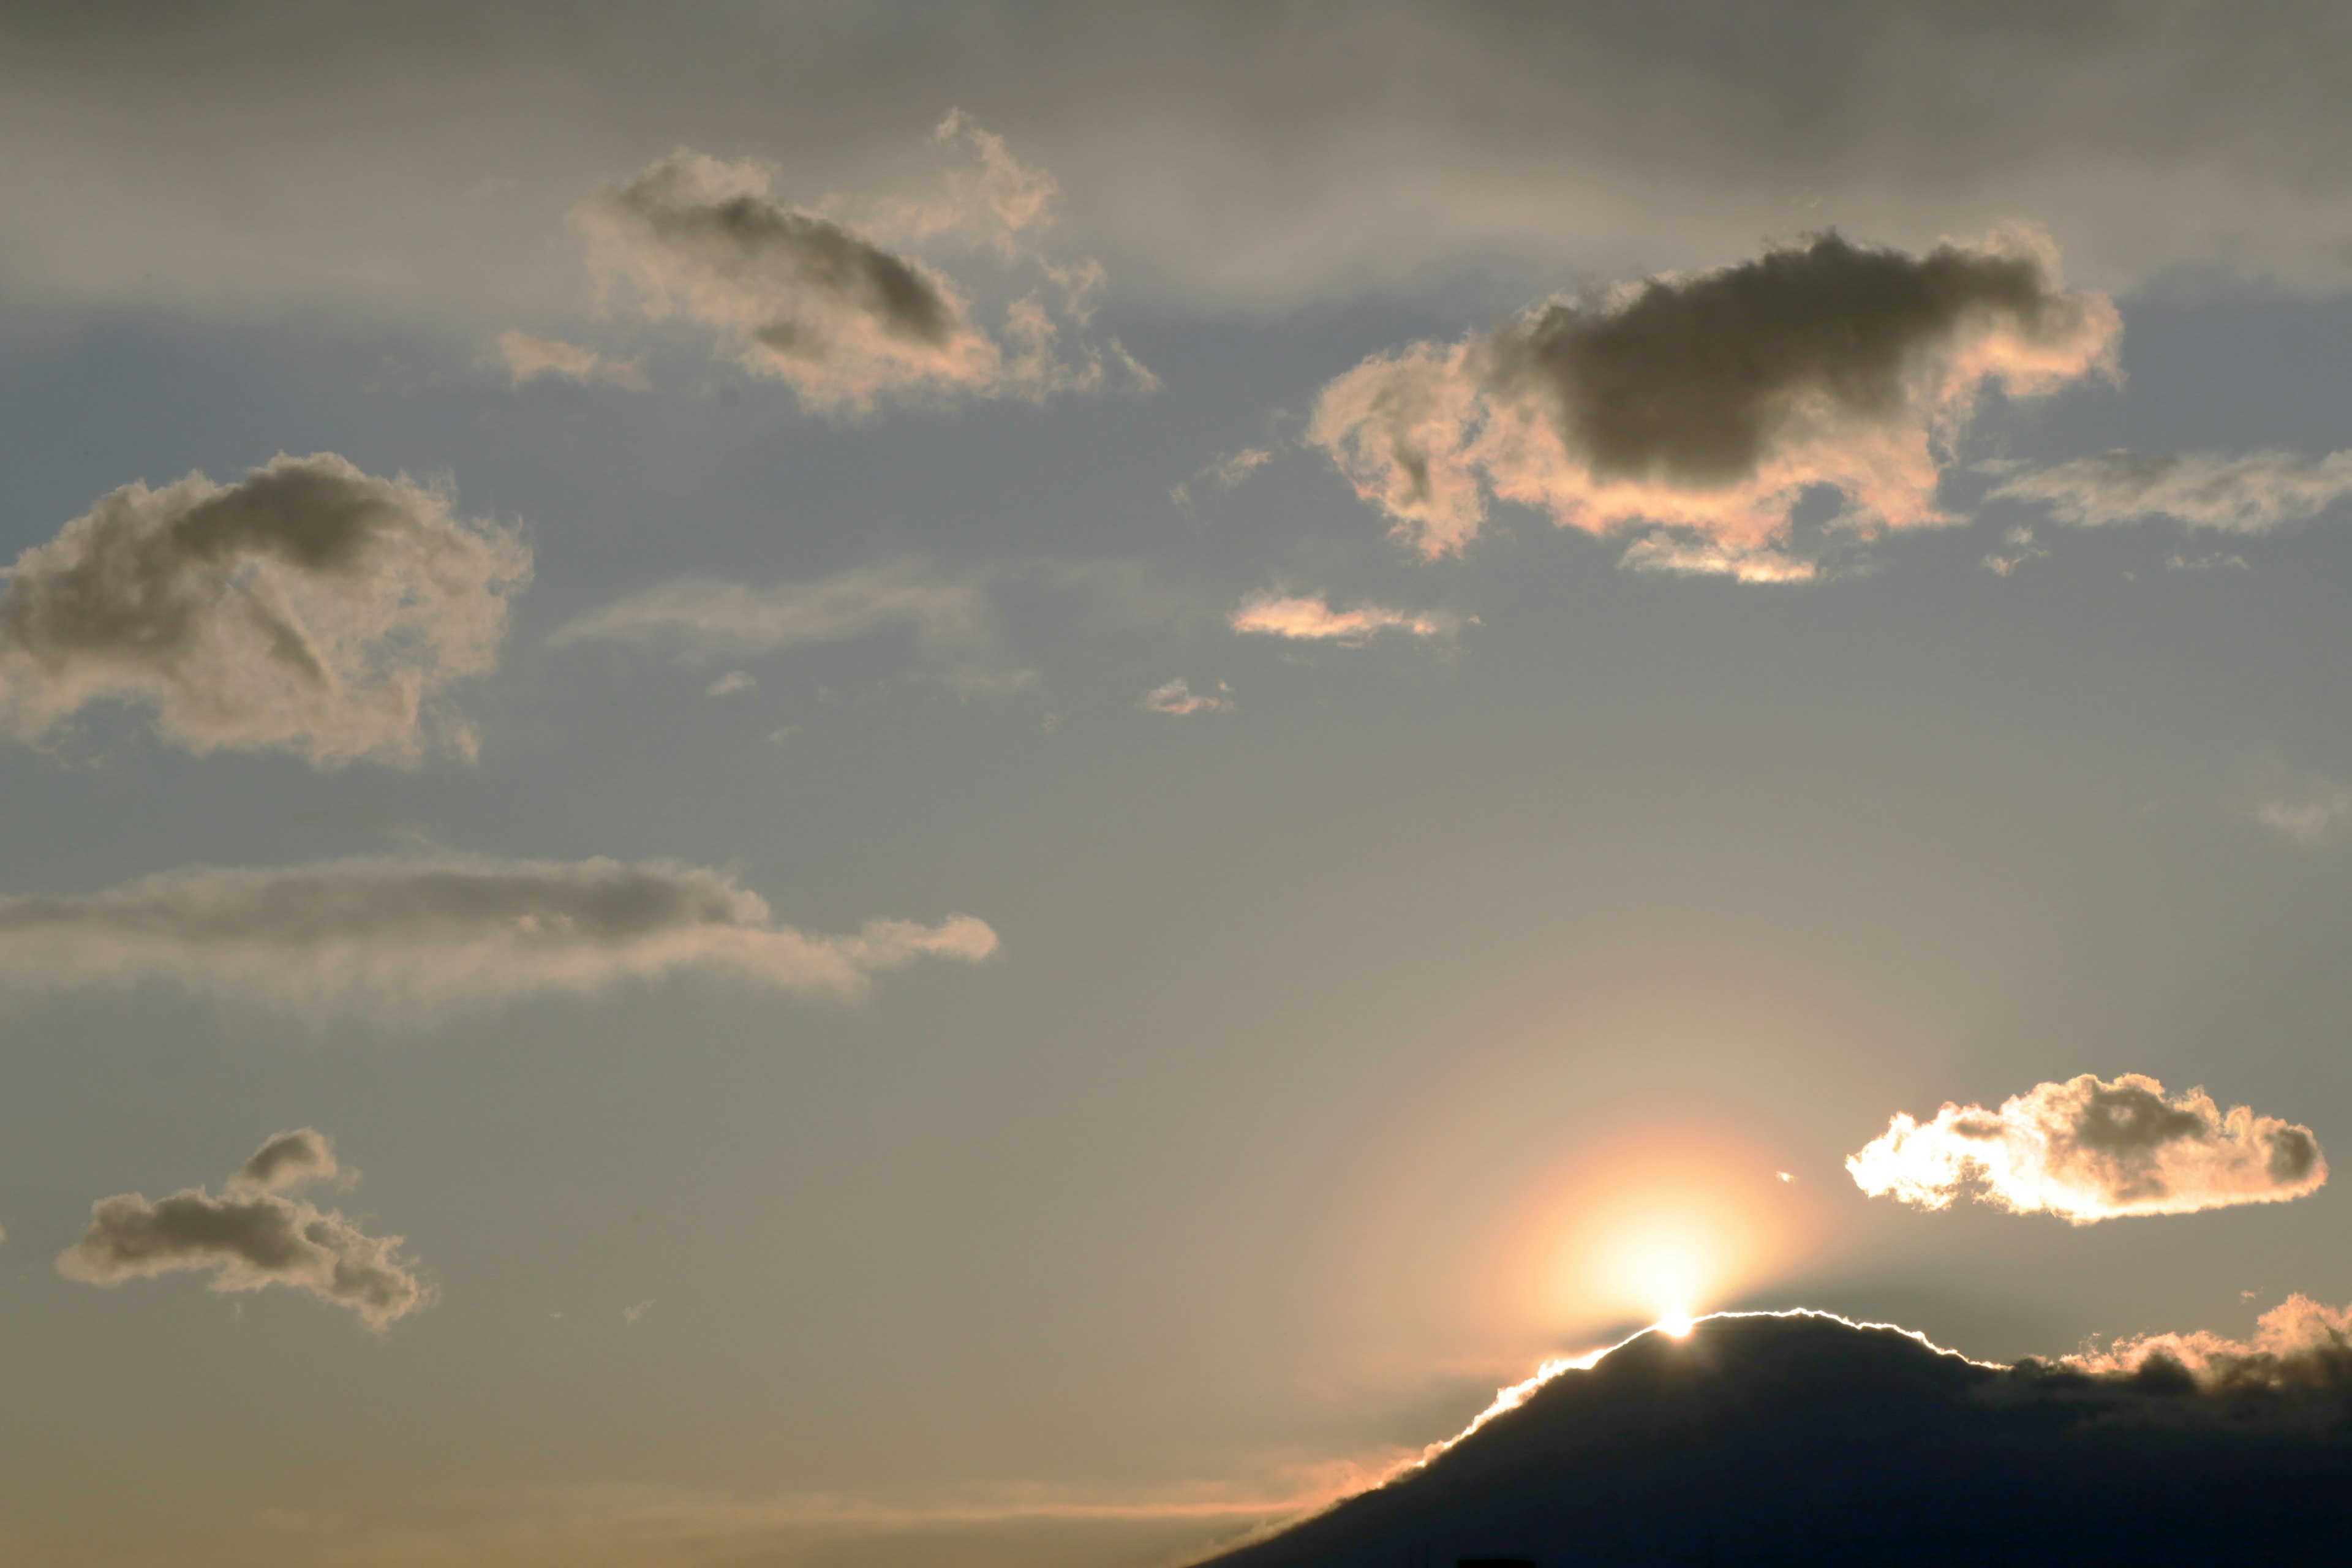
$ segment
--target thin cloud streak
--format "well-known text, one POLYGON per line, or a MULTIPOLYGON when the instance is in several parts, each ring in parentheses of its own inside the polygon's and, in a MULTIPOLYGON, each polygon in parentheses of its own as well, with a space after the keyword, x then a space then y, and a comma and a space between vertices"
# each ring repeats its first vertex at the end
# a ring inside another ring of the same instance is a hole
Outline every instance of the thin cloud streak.
POLYGON ((1139 700, 1138 706, 1147 711, 1179 717, 1206 712, 1231 712, 1235 706, 1229 694, 1231 689, 1221 681, 1216 692, 1194 693, 1185 678, 1179 677, 1151 690, 1139 700))
POLYGON ((324 767, 365 759, 409 766, 433 739, 467 757, 477 746, 471 729, 437 707, 448 686, 493 669, 510 598, 530 581, 531 553, 514 531, 454 517, 447 496, 404 479, 374 479, 336 454, 298 458, 282 455, 226 486, 195 473, 157 490, 137 482, 110 492, 49 542, 19 555, 0 595, 0 724, 21 740, 44 742, 98 703, 121 702, 144 710, 162 737, 192 751, 289 749, 324 767))
POLYGON ((907 623, 931 643, 962 642, 976 636, 982 600, 975 584, 929 577, 917 565, 904 563, 882 568, 855 570, 814 581, 761 589, 702 579, 682 579, 627 597, 561 627, 549 639, 557 647, 600 640, 675 643, 698 653, 755 653, 853 637, 889 623, 907 623))
POLYGON ((586 346, 510 329, 499 334, 493 343, 498 361, 508 373, 512 384, 519 387, 541 377, 555 377, 586 384, 604 384, 639 391, 646 386, 639 359, 615 360, 586 346))
POLYGON ((2009 479, 1989 495, 2042 504, 2058 521, 2082 526, 2109 526, 2161 517, 2191 528, 2249 534, 2267 532, 2316 516, 2352 491, 2352 449, 2313 459, 2277 450, 2234 457, 2206 453, 2149 455, 2116 450, 2009 479))
POLYGON ((2016 1214, 2048 1213, 2079 1226, 2118 1217, 2185 1214, 2238 1205, 2290 1201, 2317 1191, 2327 1180, 2327 1165, 2311 1130, 2240 1106, 2224 1112, 2201 1088, 2169 1096, 2156 1079, 2128 1073, 2109 1083, 2089 1073, 2066 1081, 2043 1083, 1993 1110, 1948 1103, 1927 1123, 1897 1113, 1885 1133, 1845 1162, 1862 1191, 1933 1211, 1967 1195, 2016 1214))
POLYGON ((1453 628, 1441 617, 1360 601, 1343 608, 1336 607, 1321 596, 1283 594, 1269 590, 1248 595, 1237 605, 1227 618, 1231 629, 1238 635, 1265 636, 1291 641, 1327 642, 1344 647, 1360 647, 1384 633, 1397 633, 1425 639, 1443 636, 1453 628))
POLYGON ((1368 360, 1324 387, 1307 430, 1364 500, 1388 514, 1392 536, 1427 560, 1460 553, 1487 531, 1490 500, 1521 504, 1595 536, 1632 535, 1622 563, 1635 569, 1789 582, 1815 574, 1819 562, 1791 540, 1792 516, 1808 493, 1826 488, 1843 499, 1832 532, 1850 539, 1951 521, 1936 501, 1941 469, 1986 386, 2032 395, 2112 367, 2120 318, 2105 296, 2063 288, 2054 247, 2037 233, 2012 227, 1969 244, 1948 242, 1922 256, 1855 246, 1831 233, 1710 273, 1654 279, 1596 299, 1548 300, 1501 330, 1445 345, 1422 342, 1368 360))
POLYGON ((357 1010, 402 1018, 545 994, 593 994, 622 983, 694 973, 813 1001, 852 1004, 870 994, 876 977, 928 958, 977 963, 995 952, 997 935, 981 920, 952 914, 934 924, 879 918, 847 934, 813 934, 776 921, 767 902, 728 873, 671 860, 553 862, 452 857, 435 858, 358 858, 262 869, 196 868, 149 877, 91 895, 0 898, 0 974, 25 990, 165 982, 221 998, 255 1001, 313 1014, 357 1010))

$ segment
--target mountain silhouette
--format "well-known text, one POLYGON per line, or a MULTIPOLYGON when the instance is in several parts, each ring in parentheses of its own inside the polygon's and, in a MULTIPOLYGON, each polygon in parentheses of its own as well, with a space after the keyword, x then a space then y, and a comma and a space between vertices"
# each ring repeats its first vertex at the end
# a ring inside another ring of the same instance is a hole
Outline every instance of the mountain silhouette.
POLYGON ((1213 1558, 1215 1568, 1445 1568, 1480 1560, 1566 1568, 2124 1568, 2352 1564, 2352 1356, 2339 1346, 2278 1362, 2221 1385, 2199 1383, 2172 1361, 2152 1360, 2136 1373, 2095 1376, 2038 1362, 1992 1368, 1934 1348, 1902 1331, 1811 1313, 1707 1318, 1682 1340, 1654 1331, 1628 1341, 1586 1371, 1565 1372, 1415 1470, 1277 1533, 1213 1558))

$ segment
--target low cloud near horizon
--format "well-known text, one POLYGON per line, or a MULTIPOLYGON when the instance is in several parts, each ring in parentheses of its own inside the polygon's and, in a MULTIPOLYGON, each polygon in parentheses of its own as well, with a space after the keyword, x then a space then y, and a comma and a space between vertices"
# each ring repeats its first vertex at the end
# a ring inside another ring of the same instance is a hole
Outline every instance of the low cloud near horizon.
POLYGON ((136 482, 110 492, 50 542, 25 551, 8 571, 0 601, 0 722, 20 740, 43 742, 97 704, 112 701, 144 709, 160 736, 191 751, 288 749, 323 767, 362 759, 411 765, 432 742, 470 756, 472 731, 436 704, 452 682, 492 670, 510 600, 530 579, 531 552, 512 530, 457 519, 446 494, 403 479, 375 479, 331 452, 301 458, 281 455, 227 486, 194 473, 156 490, 136 482))
POLYGON ((2169 1096, 2155 1078, 2127 1073, 2110 1082, 2087 1073, 2067 1081, 2043 1083, 1992 1110, 1948 1102, 1926 1123, 1898 1112, 1885 1133, 1845 1162, 1864 1193, 1938 1211, 1964 1195, 2017 1214, 2049 1213, 2078 1226, 2117 1217, 2185 1214, 2237 1205, 2291 1201, 2318 1190, 2327 1181, 2327 1165, 2311 1130, 2238 1106, 2224 1112, 2201 1088, 2169 1096))
POLYGON ((67 1279, 104 1286, 178 1270, 211 1271, 210 1289, 224 1292, 259 1290, 276 1284, 299 1289, 355 1312, 369 1329, 381 1332, 394 1321, 430 1303, 434 1295, 399 1252, 404 1237, 369 1236, 342 1215, 287 1195, 287 1189, 340 1174, 331 1141, 313 1128, 273 1136, 231 1175, 219 1196, 198 1185, 152 1202, 138 1193, 119 1194, 95 1202, 88 1229, 57 1261, 58 1271, 67 1279))
POLYGON ((2017 396, 2046 393, 2112 366, 2121 319, 2105 295, 2063 288, 2053 247, 2036 232, 2011 227, 1972 243, 1946 242, 1922 256, 1855 245, 1831 232, 1712 272, 1654 278, 1602 296, 1547 300, 1505 328, 1445 345, 1424 342, 1369 359, 1324 387, 1307 432, 1407 547, 1431 560, 1461 552, 1489 531, 1489 502, 1510 501, 1547 514, 1556 525, 1627 540, 1625 566, 1780 582, 1815 575, 1819 552, 1793 542, 1793 514, 1809 493, 1826 488, 1842 498, 1832 531, 1857 537, 1951 521, 1936 500, 1942 468, 1988 385, 2017 396))
POLYGON ((935 923, 873 919, 851 934, 812 933, 776 922, 769 904, 727 872, 671 860, 554 862, 446 856, 439 858, 355 858, 250 870, 199 867, 152 876, 89 895, 0 897, 0 973, 23 989, 168 981, 201 994, 274 1004, 312 1013, 341 1007, 405 1017, 546 994, 594 994, 620 982, 695 973, 817 1002, 853 1003, 869 994, 876 977, 929 957, 975 963, 995 952, 997 934, 982 920, 952 914, 935 923))

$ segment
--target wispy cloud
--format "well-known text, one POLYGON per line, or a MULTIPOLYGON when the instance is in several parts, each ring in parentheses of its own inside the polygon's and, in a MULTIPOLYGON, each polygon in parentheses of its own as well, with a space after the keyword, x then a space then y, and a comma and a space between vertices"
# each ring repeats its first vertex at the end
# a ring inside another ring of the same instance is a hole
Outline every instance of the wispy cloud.
POLYGON ((517 387, 541 377, 551 376, 587 384, 604 384, 640 391, 646 385, 639 359, 615 360, 586 346, 510 329, 498 335, 493 345, 499 361, 517 387))
POLYGON ((2304 848, 2319 849, 2341 841, 2352 826, 2352 789, 2319 773, 2296 772, 2273 760, 2267 760, 2248 767, 2241 807, 2247 817, 2304 848))
POLYGON ((369 1236, 343 1215, 286 1194, 286 1189, 340 1173, 329 1140, 311 1128, 272 1138, 234 1173, 217 1197, 200 1185, 152 1202, 135 1192, 99 1199, 84 1236, 57 1259, 58 1271, 68 1279, 105 1286, 177 1270, 209 1271, 214 1291, 248 1291, 283 1285, 354 1311, 369 1328, 381 1331, 392 1322, 430 1303, 433 1294, 399 1253, 403 1237, 369 1236))
POLYGON ((622 982, 694 973, 818 1001, 852 1002, 867 994, 876 976, 929 957, 975 963, 995 951, 996 934, 981 920, 953 914, 935 924, 878 918, 851 934, 813 934, 776 921, 767 902, 726 872, 667 860, 557 862, 454 858, 346 859, 263 869, 190 868, 142 879, 90 895, 0 898, 0 973, 20 990, 164 980, 205 994, 316 1011, 345 1007, 405 1016, 551 993, 591 994, 622 982))
POLYGON ((698 653, 757 654, 798 645, 845 639, 893 623, 911 626, 928 640, 942 643, 968 640, 977 633, 982 599, 974 584, 934 578, 912 563, 854 570, 813 582, 779 584, 763 589, 699 579, 682 579, 629 596, 561 627, 550 639, 557 647, 595 640, 671 642, 698 653))
POLYGON ((1229 625, 1235 634, 1266 636, 1292 641, 1327 642, 1344 647, 1360 647, 1384 633, 1397 633, 1425 639, 1444 636, 1454 628, 1449 619, 1431 614, 1408 611, 1361 600, 1339 608, 1320 595, 1286 594, 1269 590, 1247 595, 1230 613, 1229 625))
POLYGON ((137 482, 111 492, 48 542, 20 554, 0 595, 0 722, 22 739, 45 740, 91 706, 113 700, 146 709, 162 736, 192 750, 286 749, 327 766, 362 758, 406 764, 419 758, 430 735, 464 754, 473 751, 472 731, 436 705, 452 683, 493 668, 510 597, 530 580, 530 552, 512 531, 453 517, 447 496, 401 479, 373 479, 337 455, 277 458, 226 487, 195 473, 157 490, 137 482))
POLYGON ((2311 1130, 2238 1107, 2224 1112, 2201 1088, 2169 1096, 2156 1079, 2126 1073, 2110 1083, 2088 1073, 2066 1081, 2043 1083, 1993 1110, 1948 1103, 1927 1123, 1897 1113, 1886 1132, 1846 1161, 1847 1168, 1864 1193, 1937 1211, 1966 1195, 2015 1213, 2050 1213, 2078 1226, 2123 1216, 2185 1214, 2237 1205, 2289 1201, 2316 1191, 2327 1179, 2327 1166, 2311 1130))
POLYGON ((1199 713, 1233 711, 1234 705, 1230 695, 1230 687, 1221 680, 1215 693, 1194 693, 1185 678, 1177 678, 1148 692, 1139 702, 1139 707, 1149 711, 1175 716, 1187 716, 1199 713))
POLYGON ((2157 518, 2169 519, 2191 528, 2258 534, 2317 515, 2352 490, 2352 449, 2315 459, 2276 450, 2233 457, 2205 453, 2152 455, 2116 450, 2011 478, 1990 492, 1994 497, 2039 502, 2059 521, 2084 526, 2103 526, 2157 518))
POLYGON ((1388 513, 1394 536, 1428 559, 1462 552, 1486 531, 1489 498, 1534 507, 1565 528, 1637 535, 1628 566, 1777 582, 1811 575, 1817 563, 1791 542, 1791 515, 1807 492, 1826 486, 1843 497, 1840 529, 1850 535, 1948 522, 1935 498, 1942 465, 1985 385, 2032 395, 2110 366, 2120 318, 2105 296, 2063 289, 2053 247, 2040 235, 2011 228, 1972 244, 1947 243, 1922 256, 1854 246, 1832 233, 1711 273, 1654 279, 1594 300, 1546 301, 1507 328, 1447 345, 1422 342, 1367 361, 1324 388, 1307 431, 1367 500, 1388 513))

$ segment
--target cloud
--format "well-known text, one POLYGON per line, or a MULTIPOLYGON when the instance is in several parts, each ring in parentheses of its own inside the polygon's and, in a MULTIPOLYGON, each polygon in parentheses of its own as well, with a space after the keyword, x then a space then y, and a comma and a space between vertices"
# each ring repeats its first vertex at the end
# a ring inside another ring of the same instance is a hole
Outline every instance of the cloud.
POLYGON ((510 329, 500 333, 494 342, 498 357, 517 387, 543 376, 557 376, 587 384, 604 384, 633 389, 643 389, 646 385, 639 360, 614 360, 588 347, 510 329))
POLYGON ((2038 542, 2031 529, 2015 527, 2007 531, 2004 537, 2007 552, 1992 552, 1984 557, 1984 565, 1997 575, 2008 576, 2027 561, 2046 558, 2051 552, 2038 542))
POLYGON ((2352 1307, 2334 1309, 2297 1292, 2259 1317, 2252 1341, 2237 1341, 2207 1330, 2126 1336, 2105 1347, 2064 1358, 2063 1364, 2094 1373, 2139 1373, 2154 1360, 2173 1363, 2209 1384, 2227 1387, 2275 1383, 2294 1379, 2313 1360, 2332 1361, 2337 1373, 2352 1369, 2352 1307))
POLYGON ((1369 602, 1359 602, 1340 610, 1318 595, 1285 595, 1265 590, 1244 598, 1232 611, 1228 623, 1236 634, 1269 636, 1287 640, 1331 642, 1343 647, 1360 647, 1384 632, 1399 632, 1421 638, 1437 637, 1451 629, 1445 621, 1428 614, 1406 611, 1369 602))
POLYGON ((1657 278, 1592 299, 1547 300, 1505 328, 1449 345, 1423 342, 1369 359, 1324 387, 1307 429, 1365 500, 1389 514, 1392 535, 1430 560, 1462 552, 1486 531, 1490 499, 1523 504, 1597 536, 1633 534, 1628 566, 1779 581, 1811 575, 1817 563, 1791 541, 1792 514, 1808 493, 1825 487, 1843 498, 1835 532, 1852 535, 1948 522, 1935 498, 1942 465, 1988 384, 2015 395, 2042 393, 2111 365, 2120 319, 2105 296, 2062 288, 2054 248, 2039 235, 2011 227, 1971 244, 1947 242, 1922 256, 1855 246, 1832 232, 1710 273, 1657 278))
POLYGON ((707 695, 716 698, 754 689, 757 685, 756 678, 740 669, 728 672, 712 682, 707 689, 707 695))
POLYGON ((1026 256, 1019 237, 1045 221, 1056 187, 1051 177, 1013 160, 1002 139, 955 112, 940 127, 938 141, 977 156, 977 173, 952 176, 945 201, 878 203, 871 224, 780 202, 772 193, 776 171, 757 160, 724 161, 683 147, 628 180, 605 184, 573 210, 608 296, 628 300, 656 321, 675 314, 718 332, 723 349, 750 374, 784 380, 813 410, 864 415, 887 399, 942 401, 963 396, 1030 398, 1103 388, 1115 367, 1145 390, 1157 381, 1111 338, 1097 343, 1082 335, 1106 274, 1097 263, 1039 264, 1059 310, 1037 289, 1009 301, 999 333, 979 325, 968 292, 934 266, 878 238, 876 229, 915 241, 977 226, 1007 261, 1026 256))
POLYGON ((226 487, 195 473, 157 490, 137 482, 111 492, 53 539, 19 555, 0 595, 0 724, 22 740, 44 741, 90 705, 112 700, 145 708, 161 735, 191 750, 286 748, 326 766, 362 758, 406 765, 418 760, 430 732, 448 748, 471 754, 472 731, 438 710, 438 699, 453 682, 493 669, 510 597, 530 580, 530 552, 511 531, 452 517, 447 496, 401 479, 374 479, 335 454, 280 457, 226 487))
POLYGON ((815 581, 761 589, 698 579, 681 579, 625 598, 561 627, 550 639, 557 647, 595 640, 669 641, 702 654, 766 652, 797 645, 845 639, 889 623, 910 623, 928 641, 945 643, 970 640, 976 633, 982 600, 974 584, 929 578, 913 563, 850 571, 815 581))
POLYGON ((729 873, 668 860, 554 862, 449 857, 435 858, 353 858, 263 869, 190 868, 152 876, 89 895, 0 898, 0 974, 25 988, 170 982, 197 992, 306 1009, 363 1008, 392 1016, 423 1015, 542 994, 593 994, 621 982, 695 973, 813 1000, 852 1002, 868 994, 875 976, 929 957, 976 963, 995 951, 996 934, 981 920, 953 914, 935 924, 877 918, 851 934, 814 934, 775 922, 768 903, 729 873))
POLYGON ((2169 1097, 2156 1079, 2126 1073, 2110 1083, 2088 1073, 2064 1082, 2043 1083, 1992 1110, 1948 1103, 1927 1124, 1897 1113, 1886 1132, 1846 1161, 1847 1168, 1864 1193, 1939 1211, 1965 1194, 2014 1213, 2050 1213, 2078 1226, 2122 1216, 2182 1214, 2243 1204, 2289 1201, 2316 1191, 2326 1181, 2327 1166, 2311 1130, 2238 1106, 2224 1113, 2201 1088, 2169 1097))
POLYGON ((300 1289, 353 1311, 375 1331, 430 1303, 434 1296, 398 1252, 404 1237, 369 1236, 341 1215, 283 1194, 280 1189, 336 1173, 326 1138, 307 1129, 274 1138, 239 1168, 218 1197, 199 1185, 152 1202, 134 1192, 99 1199, 87 1231, 57 1259, 58 1272, 68 1279, 103 1286, 177 1270, 210 1270, 215 1291, 257 1290, 276 1284, 300 1289))
POLYGON ((1217 693, 1194 693, 1184 678, 1177 678, 1148 692, 1137 704, 1145 710, 1175 716, 1184 716, 1203 712, 1231 712, 1234 706, 1229 695, 1230 687, 1220 681, 1217 693))
POLYGON ((2352 823, 2352 789, 2318 773, 2297 773, 2273 761, 2250 768, 2243 809, 2245 816, 2304 848, 2319 849, 2339 841, 2352 823))
MULTIPOLYGON (((328 1136, 308 1127, 272 1136, 227 1179, 229 1187, 270 1191, 343 1175, 328 1136)), ((356 1182, 358 1173, 351 1173, 346 1180, 356 1182)))
POLYGON ((656 1304, 654 1300, 648 1300, 621 1309, 625 1327, 635 1327, 656 1304))
POLYGON ((2352 490, 2352 450, 2314 460, 2277 450, 2231 458, 2202 453, 2154 455, 2113 451, 2011 478, 1989 493, 1993 497, 2043 503, 2057 521, 2087 527, 2167 517, 2191 528, 2245 533, 2261 533, 2317 515, 2352 490))

